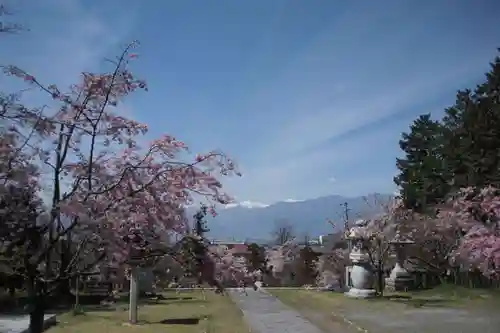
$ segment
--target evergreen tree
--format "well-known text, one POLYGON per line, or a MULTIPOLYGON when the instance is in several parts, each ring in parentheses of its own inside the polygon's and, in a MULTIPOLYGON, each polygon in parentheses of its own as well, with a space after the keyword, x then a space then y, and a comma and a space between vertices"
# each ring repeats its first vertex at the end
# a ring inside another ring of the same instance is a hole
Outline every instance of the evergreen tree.
POLYGON ((255 271, 259 270, 262 272, 267 272, 267 265, 268 261, 266 257, 265 250, 263 247, 255 243, 252 243, 247 246, 249 252, 247 260, 248 270, 251 271, 255 271))
POLYGON ((454 105, 445 110, 445 115, 440 122, 431 120, 429 115, 421 115, 411 126, 410 133, 403 133, 400 145, 405 154, 404 158, 397 159, 399 175, 393 179, 400 188, 403 201, 406 207, 421 211, 444 200, 447 195, 463 187, 480 187, 491 185, 500 188, 500 57, 496 57, 487 73, 485 82, 479 85, 473 90, 464 90, 457 93, 454 105))
POLYGON ((205 237, 205 235, 209 230, 206 225, 206 218, 208 211, 208 206, 202 205, 198 211, 193 215, 194 223, 192 233, 187 235, 180 243, 180 252, 184 255, 183 262, 184 267, 187 276, 196 277, 201 278, 200 272, 202 271, 207 255, 209 241, 205 237))
POLYGON ((195 224, 194 225, 194 230, 193 230, 195 234, 196 235, 203 238, 205 234, 211 230, 207 228, 207 223, 205 219, 207 215, 208 207, 204 205, 203 204, 200 208, 193 216, 195 224))
POLYGON ((317 264, 319 257, 319 253, 316 253, 309 245, 305 245, 299 252, 297 269, 296 272, 296 276, 300 285, 310 284, 314 284, 318 273, 317 264))
POLYGON ((444 129, 440 123, 431 119, 430 114, 422 115, 412 123, 409 133, 403 133, 399 144, 401 148, 405 153, 405 157, 397 160, 396 164, 400 174, 394 178, 395 183, 400 187, 401 196, 406 207, 411 208, 417 211, 423 211, 430 205, 432 205, 442 200, 448 191, 448 184, 449 178, 445 170, 442 151, 443 147, 443 139, 444 129))
POLYGON ((453 188, 457 189, 462 187, 473 186, 483 187, 489 185, 500 187, 500 176, 499 172, 500 162, 500 104, 499 100, 500 80, 500 59, 498 56, 491 65, 491 70, 486 75, 486 81, 477 87, 474 91, 466 90, 458 92, 455 105, 447 110, 442 122, 447 129, 446 135, 445 156, 449 173, 453 174, 453 188))

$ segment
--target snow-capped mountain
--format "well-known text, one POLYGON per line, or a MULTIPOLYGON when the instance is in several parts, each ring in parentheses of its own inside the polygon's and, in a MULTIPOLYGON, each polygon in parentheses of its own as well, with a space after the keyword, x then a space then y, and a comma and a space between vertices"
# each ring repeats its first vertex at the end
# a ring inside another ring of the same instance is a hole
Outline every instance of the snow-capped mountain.
POLYGON ((249 208, 264 208, 270 206, 268 205, 263 203, 250 201, 242 201, 242 202, 226 204, 224 208, 227 209, 238 207, 249 208))
POLYGON ((387 200, 393 196, 387 194, 371 194, 366 196, 350 198, 335 195, 306 200, 299 200, 289 199, 273 204, 267 204, 258 202, 246 201, 226 205, 224 209, 219 209, 217 217, 208 219, 208 226, 210 230, 209 237, 228 240, 233 239, 242 241, 246 239, 269 239, 279 220, 285 220, 292 226, 298 236, 307 235, 313 237, 332 232, 332 226, 326 220, 339 221, 339 227, 343 225, 343 204, 347 202, 349 209, 350 219, 354 220, 368 216, 380 211, 380 207, 366 203, 374 202, 376 197, 380 200, 387 200))

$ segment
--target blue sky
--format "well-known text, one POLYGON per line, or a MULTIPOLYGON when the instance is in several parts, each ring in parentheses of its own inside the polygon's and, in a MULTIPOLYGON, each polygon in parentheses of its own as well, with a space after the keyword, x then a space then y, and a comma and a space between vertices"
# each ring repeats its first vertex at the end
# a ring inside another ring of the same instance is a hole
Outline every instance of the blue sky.
MULTIPOLYGON (((353 196, 375 192, 392 192, 399 136, 418 114, 431 112, 438 117, 445 106, 452 104, 456 89, 470 87, 481 80, 500 43, 499 2, 482 0, 405 1, 263 0, 244 1, 230 0, 171 0, 165 1, 95 0, 47 0, 42 3, 28 0, 9 2, 17 13, 16 20, 26 24, 32 31, 15 36, 1 36, 0 63, 14 63, 36 74, 38 78, 64 86, 73 83, 82 70, 98 70, 107 65, 102 58, 115 56, 124 44, 135 39, 141 41, 140 58, 134 65, 135 72, 148 81, 150 92, 131 95, 123 112, 149 125, 151 138, 167 132, 185 141, 194 152, 220 148, 237 160, 244 175, 225 182, 228 192, 241 201, 270 203, 287 199, 305 199, 331 194, 353 196)), ((10 79, 0 78, 0 85, 13 90, 17 87, 10 79)))

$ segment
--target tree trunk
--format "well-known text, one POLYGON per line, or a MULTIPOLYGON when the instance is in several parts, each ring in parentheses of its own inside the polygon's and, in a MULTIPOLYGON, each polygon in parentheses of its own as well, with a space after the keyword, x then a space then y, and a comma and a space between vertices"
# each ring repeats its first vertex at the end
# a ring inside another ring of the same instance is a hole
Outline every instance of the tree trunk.
POLYGON ((74 308, 77 309, 78 309, 80 305, 79 302, 80 283, 80 277, 78 274, 75 278, 75 304, 74 308))
POLYGON ((12 300, 13 299, 15 298, 16 288, 12 286, 9 286, 9 296, 12 300))
MULTIPOLYGON (((69 245, 71 240, 69 239, 60 241, 60 261, 59 274, 61 277, 65 277, 66 270, 69 263, 69 259, 71 258, 71 249, 69 245)), ((64 279, 64 278, 58 282, 58 286, 56 292, 58 300, 64 303, 71 304, 72 300, 71 287, 71 279, 64 279)), ((60 227, 60 222, 58 222, 58 227, 60 227)), ((70 237, 69 233, 67 237, 70 237)))
POLYGON ((38 283, 32 278, 29 282, 29 298, 30 314, 29 333, 42 333, 43 331, 45 310, 45 296, 43 286, 38 283))
POLYGON ((70 279, 64 279, 58 282, 58 284, 59 284, 55 292, 58 300, 64 304, 71 304, 73 297, 73 296, 71 292, 71 284, 70 279))
POLYGON ((32 304, 32 308, 30 314, 29 333, 42 333, 44 324, 45 307, 44 296, 42 295, 37 295, 34 300, 32 304))
POLYGON ((384 273, 383 269, 379 266, 377 269, 377 288, 380 295, 383 295, 384 283, 384 273))

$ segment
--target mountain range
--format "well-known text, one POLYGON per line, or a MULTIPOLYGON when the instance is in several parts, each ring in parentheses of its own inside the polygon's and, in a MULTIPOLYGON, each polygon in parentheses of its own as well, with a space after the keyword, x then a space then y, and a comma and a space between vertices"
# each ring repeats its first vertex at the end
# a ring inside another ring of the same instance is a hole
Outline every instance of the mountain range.
POLYGON ((334 227, 327 221, 332 221, 335 226, 335 231, 343 230, 346 205, 348 209, 349 221, 353 222, 358 219, 367 218, 383 211, 380 203, 384 203, 391 199, 393 195, 373 193, 365 196, 355 197, 346 197, 334 195, 300 201, 294 200, 289 200, 268 205, 246 202, 228 205, 224 208, 217 211, 217 217, 207 219, 207 225, 210 231, 207 235, 208 238, 227 241, 236 241, 267 242, 273 239, 273 233, 280 225, 287 225, 291 226, 296 237, 309 237, 313 238, 334 232, 334 227))

